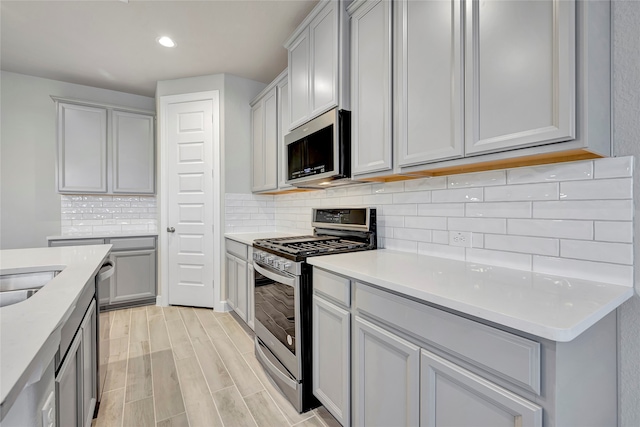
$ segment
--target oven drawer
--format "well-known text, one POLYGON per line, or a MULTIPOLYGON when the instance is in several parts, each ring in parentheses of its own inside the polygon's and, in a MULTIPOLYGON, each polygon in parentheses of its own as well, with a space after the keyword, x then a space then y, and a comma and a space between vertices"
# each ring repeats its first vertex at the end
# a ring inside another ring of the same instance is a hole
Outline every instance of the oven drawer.
POLYGON ((540 354, 540 343, 425 305, 361 283, 356 283, 356 309, 360 312, 403 331, 499 376, 523 388, 539 394, 541 365, 540 354))
POLYGON ((235 255, 243 260, 247 260, 248 254, 248 246, 244 244, 230 239, 226 239, 226 251, 231 254, 235 255))
POLYGON ((332 273, 314 266, 313 271, 313 286, 314 292, 326 298, 338 303, 347 308, 351 307, 351 281, 347 278, 332 273))

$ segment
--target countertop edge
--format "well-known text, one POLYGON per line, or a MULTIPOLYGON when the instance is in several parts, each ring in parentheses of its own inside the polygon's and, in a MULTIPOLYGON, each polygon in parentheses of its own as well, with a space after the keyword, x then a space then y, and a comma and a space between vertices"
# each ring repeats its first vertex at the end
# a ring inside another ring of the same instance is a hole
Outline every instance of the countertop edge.
POLYGON ((86 234, 66 235, 54 235, 46 237, 47 242, 61 240, 77 240, 88 239, 111 238, 125 238, 144 237, 148 237, 152 236, 156 237, 160 234, 157 232, 138 232, 124 233, 120 232, 115 234, 105 233, 86 234))

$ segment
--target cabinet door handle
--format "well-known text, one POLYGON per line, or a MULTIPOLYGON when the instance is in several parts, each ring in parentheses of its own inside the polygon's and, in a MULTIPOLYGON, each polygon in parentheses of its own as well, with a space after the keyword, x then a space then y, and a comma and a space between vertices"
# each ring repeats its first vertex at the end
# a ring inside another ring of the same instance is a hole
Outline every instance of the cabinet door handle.
POLYGON ((172 233, 176 232, 175 231, 175 228, 173 227, 167 227, 167 232, 172 233))

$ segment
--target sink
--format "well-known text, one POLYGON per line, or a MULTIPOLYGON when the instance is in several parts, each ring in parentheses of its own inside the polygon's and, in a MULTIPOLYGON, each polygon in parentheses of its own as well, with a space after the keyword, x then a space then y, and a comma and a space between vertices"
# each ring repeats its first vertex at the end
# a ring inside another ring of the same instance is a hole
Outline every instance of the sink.
POLYGON ((21 302, 31 297, 40 289, 55 277, 62 270, 51 270, 47 271, 30 272, 14 274, 0 275, 0 307, 11 305, 21 302))

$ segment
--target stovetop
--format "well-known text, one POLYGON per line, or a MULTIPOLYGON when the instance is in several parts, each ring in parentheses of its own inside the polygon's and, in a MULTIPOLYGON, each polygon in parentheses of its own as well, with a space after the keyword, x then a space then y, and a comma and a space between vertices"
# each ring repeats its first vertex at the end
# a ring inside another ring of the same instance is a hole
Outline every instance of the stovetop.
POLYGON ((332 253, 367 249, 369 245, 366 243, 333 236, 295 236, 289 237, 266 239, 259 239, 254 242, 254 246, 264 250, 280 255, 290 254, 299 257, 305 257, 321 255, 332 253))

